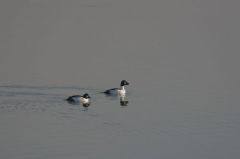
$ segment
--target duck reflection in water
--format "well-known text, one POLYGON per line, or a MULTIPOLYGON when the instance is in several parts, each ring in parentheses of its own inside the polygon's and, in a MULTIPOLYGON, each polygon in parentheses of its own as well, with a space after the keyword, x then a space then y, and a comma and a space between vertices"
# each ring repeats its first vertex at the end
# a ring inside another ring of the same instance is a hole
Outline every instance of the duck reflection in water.
POLYGON ((126 97, 126 95, 116 94, 113 95, 105 94, 106 97, 111 100, 120 100, 120 106, 124 107, 128 106, 129 102, 126 97))
POLYGON ((126 96, 124 95, 125 96, 120 96, 120 105, 123 107, 128 106, 129 102, 130 101, 126 100, 126 96))

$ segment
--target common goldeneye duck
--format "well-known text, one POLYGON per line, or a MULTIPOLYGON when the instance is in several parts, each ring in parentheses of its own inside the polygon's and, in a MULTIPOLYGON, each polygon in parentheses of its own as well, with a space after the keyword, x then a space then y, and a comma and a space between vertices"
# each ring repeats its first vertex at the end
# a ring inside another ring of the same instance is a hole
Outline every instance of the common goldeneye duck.
POLYGON ((101 93, 105 93, 107 95, 125 95, 126 93, 125 86, 130 84, 125 80, 122 80, 120 84, 120 88, 114 88, 107 90, 101 93))
POLYGON ((79 95, 75 95, 71 96, 66 99, 69 103, 76 103, 89 104, 90 102, 90 98, 91 98, 86 92, 83 96, 79 95))

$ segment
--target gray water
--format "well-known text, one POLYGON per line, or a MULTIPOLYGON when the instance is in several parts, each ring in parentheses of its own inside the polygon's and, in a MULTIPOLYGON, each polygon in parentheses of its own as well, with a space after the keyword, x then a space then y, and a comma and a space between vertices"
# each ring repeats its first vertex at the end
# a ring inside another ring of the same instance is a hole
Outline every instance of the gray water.
POLYGON ((239 103, 240 80, 239 65, 240 53, 239 44, 240 38, 239 1, 205 1, 189 0, 181 1, 175 0, 171 1, 105 0, 83 0, 79 1, 71 0, 33 0, 13 1, 1 0, 0 5, 0 108, 0 159, 55 159, 113 159, 123 159, 127 158, 140 159, 150 158, 179 159, 213 159, 240 158, 240 111, 239 103), (129 102, 126 106, 122 106, 119 97, 110 98, 98 93, 108 88, 117 87, 122 79, 127 79, 131 83, 127 88, 128 93, 125 100, 129 102), (88 93, 92 96, 91 104, 87 109, 81 105, 71 105, 64 100, 70 95, 88 93))

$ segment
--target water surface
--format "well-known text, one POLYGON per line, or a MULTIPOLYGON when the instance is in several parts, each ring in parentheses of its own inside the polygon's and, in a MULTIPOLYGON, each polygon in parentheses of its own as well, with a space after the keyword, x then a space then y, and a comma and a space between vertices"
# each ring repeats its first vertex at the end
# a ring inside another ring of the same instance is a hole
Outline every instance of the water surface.
POLYGON ((0 4, 0 58, 0 158, 9 159, 55 158, 59 159, 64 158, 111 159, 126 158, 143 159, 147 158, 186 159, 216 159, 239 158, 240 136, 240 117, 239 98, 240 92, 239 55, 239 2, 214 0, 210 1, 141 1, 133 0, 127 1, 105 0, 95 1, 91 0, 77 1, 54 0, 8 1, 2 0, 0 4), (122 106, 120 97, 110 98, 98 93, 108 88, 118 87, 122 79, 128 80, 130 85, 127 89, 128 93, 126 99, 128 106, 122 106), (88 108, 67 103, 64 99, 71 95, 89 93, 92 97, 92 103, 88 108))

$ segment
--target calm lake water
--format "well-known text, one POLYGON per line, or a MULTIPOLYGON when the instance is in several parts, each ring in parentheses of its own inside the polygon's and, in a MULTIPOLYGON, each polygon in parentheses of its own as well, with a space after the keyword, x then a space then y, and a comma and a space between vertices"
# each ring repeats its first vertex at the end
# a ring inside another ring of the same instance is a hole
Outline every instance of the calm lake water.
POLYGON ((239 8, 240 2, 234 1, 176 1, 151 1, 84 0, 78 1, 50 0, 9 1, 3 0, 0 4, 0 58, 0 158, 7 159, 66 159, 123 159, 127 158, 136 159, 156 158, 173 159, 217 159, 240 158, 240 97, 239 46, 240 33, 239 8), (127 88, 128 93, 125 99, 118 97, 107 97, 99 92, 109 88, 117 87, 123 78, 131 83, 127 88), (87 109, 81 105, 71 105, 64 100, 70 95, 88 93, 92 98, 91 104, 87 109))

